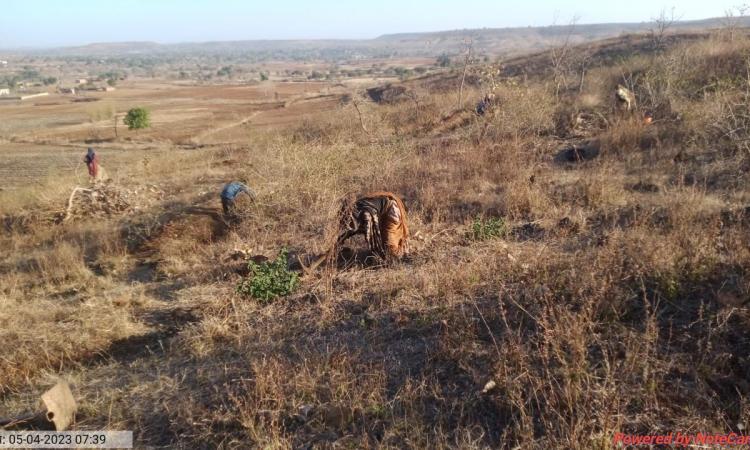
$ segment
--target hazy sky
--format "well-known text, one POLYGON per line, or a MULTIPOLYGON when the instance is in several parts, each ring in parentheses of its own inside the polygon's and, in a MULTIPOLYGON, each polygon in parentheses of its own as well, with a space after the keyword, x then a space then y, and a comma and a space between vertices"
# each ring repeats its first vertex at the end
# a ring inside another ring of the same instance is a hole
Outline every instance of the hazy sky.
POLYGON ((369 1, 347 0, 42 0, 1 0, 0 5, 0 48, 28 46, 55 46, 118 41, 194 42, 220 40, 320 38, 369 38, 388 33, 534 25, 565 24, 574 16, 579 16, 579 23, 624 22, 648 21, 663 9, 674 9, 685 20, 722 16, 727 8, 743 3, 743 0, 671 0, 586 0, 572 1, 550 0, 373 0, 369 1))

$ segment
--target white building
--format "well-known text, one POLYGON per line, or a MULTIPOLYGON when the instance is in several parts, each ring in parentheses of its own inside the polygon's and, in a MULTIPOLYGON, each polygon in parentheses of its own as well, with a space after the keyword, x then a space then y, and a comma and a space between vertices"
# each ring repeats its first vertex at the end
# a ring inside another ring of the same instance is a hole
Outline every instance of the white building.
POLYGON ((10 91, 9 88, 0 88, 0 96, 8 96, 10 95, 10 91))

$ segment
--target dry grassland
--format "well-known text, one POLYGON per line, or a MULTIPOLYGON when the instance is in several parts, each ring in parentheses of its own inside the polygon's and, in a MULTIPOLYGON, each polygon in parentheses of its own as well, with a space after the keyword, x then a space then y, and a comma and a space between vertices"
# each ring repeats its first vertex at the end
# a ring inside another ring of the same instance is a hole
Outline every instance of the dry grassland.
MULTIPOLYGON (((75 167, 91 128, 84 124, 3 129, 2 152, 35 152, 33 161, 2 168, 7 172, 40 171, 34 182, 0 192, 4 228, 0 240, 0 416, 31 408, 37 394, 59 375, 72 381, 81 406, 77 429, 133 429, 138 448, 525 448, 610 449, 613 433, 738 432, 749 426, 750 325, 750 152, 748 146, 748 43, 713 39, 590 69, 583 87, 572 83, 555 98, 555 79, 546 76, 496 80, 498 102, 492 113, 477 117, 472 108, 488 84, 466 88, 464 105, 457 108, 457 91, 432 88, 428 80, 407 84, 416 97, 390 106, 360 101, 362 123, 352 104, 327 96, 272 109, 254 97, 175 88, 150 97, 155 123, 151 130, 100 144, 103 163, 121 188, 140 191, 138 207, 113 217, 52 223, 84 169, 75 167), (234 292, 245 263, 232 257, 236 250, 273 258, 284 248, 296 254, 319 254, 341 195, 383 189, 400 193, 407 205, 413 237, 411 257, 386 267, 355 266, 305 278, 296 293, 265 305, 234 292), (228 228, 219 217, 218 191, 225 181, 246 177, 259 196, 243 223, 228 228), (631 115, 612 112, 612 88, 624 78, 637 93, 639 110, 631 115), (600 153, 590 161, 562 162, 558 152, 572 145, 595 147, 600 153), (647 109, 655 112, 655 123, 644 126, 639 117, 647 109), (78 147, 53 152, 60 143, 78 147)), ((68 104, 50 107, 40 122, 77 118, 68 104)), ((17 124, 34 115, 33 108, 13 113, 17 124)))

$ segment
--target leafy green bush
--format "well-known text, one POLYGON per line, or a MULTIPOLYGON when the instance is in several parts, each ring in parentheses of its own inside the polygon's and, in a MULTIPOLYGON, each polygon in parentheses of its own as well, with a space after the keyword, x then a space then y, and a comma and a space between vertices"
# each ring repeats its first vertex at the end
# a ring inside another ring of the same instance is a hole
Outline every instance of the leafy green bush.
POLYGON ((125 125, 131 130, 135 129, 136 130, 150 127, 150 112, 146 108, 138 107, 129 110, 123 120, 125 125))
POLYGON ((477 241, 481 241, 505 236, 507 232, 506 224, 502 218, 493 218, 493 217, 485 219, 480 217, 477 217, 472 224, 471 230, 469 234, 469 238, 477 241))
POLYGON ((264 262, 260 264, 250 261, 248 264, 251 274, 238 285, 237 292, 244 295, 248 295, 258 300, 262 303, 267 303, 279 297, 288 295, 296 289, 299 283, 299 275, 295 272, 288 269, 287 264, 287 251, 283 250, 275 260, 264 262))

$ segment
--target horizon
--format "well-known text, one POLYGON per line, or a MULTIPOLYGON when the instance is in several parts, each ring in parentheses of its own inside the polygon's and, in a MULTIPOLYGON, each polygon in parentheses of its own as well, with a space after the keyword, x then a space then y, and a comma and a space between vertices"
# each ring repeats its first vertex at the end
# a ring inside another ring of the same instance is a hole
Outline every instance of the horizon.
POLYGON ((614 24, 639 24, 651 22, 661 11, 674 12, 675 18, 682 22, 721 18, 728 9, 736 7, 733 0, 723 0, 707 5, 693 0, 674 7, 672 3, 637 0, 613 8, 590 0, 571 2, 536 0, 517 7, 511 12, 489 0, 467 0, 458 5, 443 1, 428 3, 424 0, 401 2, 386 0, 371 10, 368 4, 339 5, 331 0, 325 0, 309 5, 297 0, 292 0, 272 5, 246 5, 234 0, 217 0, 209 4, 199 0, 191 0, 177 4, 168 0, 160 0, 134 6, 111 2, 104 4, 90 0, 74 0, 63 6, 47 0, 10 0, 0 15, 0 49, 38 49, 82 46, 107 43, 146 42, 167 45, 171 44, 240 41, 269 41, 370 40, 386 35, 420 33, 434 33, 467 30, 565 26, 575 19, 579 25, 614 24), (545 10, 548 14, 538 14, 537 10, 545 10))

